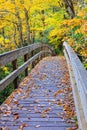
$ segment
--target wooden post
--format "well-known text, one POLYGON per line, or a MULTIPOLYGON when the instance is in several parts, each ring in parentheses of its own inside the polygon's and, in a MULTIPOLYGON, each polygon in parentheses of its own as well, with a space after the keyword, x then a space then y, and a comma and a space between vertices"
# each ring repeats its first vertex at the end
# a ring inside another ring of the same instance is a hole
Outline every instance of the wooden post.
MULTIPOLYGON (((17 59, 16 58, 13 62, 12 60, 13 70, 13 71, 17 69, 18 67, 17 63, 17 59)), ((18 76, 14 79, 13 84, 14 82, 14 89, 18 88, 19 83, 18 82, 18 76)))
MULTIPOLYGON (((43 50, 43 46, 41 46, 40 51, 42 51, 43 50)), ((42 60, 43 56, 42 54, 40 57, 40 60, 42 60)))
MULTIPOLYGON (((44 52, 46 48, 44 46, 43 48, 44 52)), ((44 58, 45 56, 45 51, 43 56, 44 58)))
MULTIPOLYGON (((25 54, 24 57, 24 61, 25 63, 28 59, 28 54, 25 54)), ((28 66, 25 70, 25 76, 28 76, 28 66)))
MULTIPOLYGON (((35 56, 34 55, 34 49, 31 53, 31 57, 35 56)), ((35 62, 32 63, 32 68, 34 68, 35 64, 35 62)))
MULTIPOLYGON (((48 50, 48 48, 46 47, 44 47, 44 51, 49 51, 48 50)), ((44 53, 44 57, 46 57, 46 52, 44 53)))

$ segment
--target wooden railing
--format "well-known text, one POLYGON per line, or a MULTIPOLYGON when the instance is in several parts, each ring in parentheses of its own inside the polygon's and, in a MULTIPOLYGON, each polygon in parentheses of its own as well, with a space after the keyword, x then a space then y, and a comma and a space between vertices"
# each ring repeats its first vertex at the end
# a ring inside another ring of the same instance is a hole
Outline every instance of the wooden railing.
POLYGON ((11 62, 13 67, 13 71, 6 77, 2 80, 0 82, 0 91, 2 90, 8 85, 12 82, 14 82, 14 88, 17 88, 19 83, 18 82, 18 77, 21 73, 21 72, 25 71, 25 76, 29 75, 28 74, 28 67, 31 63, 33 68, 35 63, 35 60, 39 58, 39 60, 43 58, 41 57, 44 57, 49 54, 53 55, 52 54, 52 52, 53 52, 51 48, 48 45, 39 43, 40 44, 32 44, 28 46, 24 47, 21 48, 16 50, 5 53, 0 55, 0 67, 4 66, 11 62), (21 56, 25 57, 24 58, 24 64, 19 67, 18 67, 17 63, 17 59, 21 56), (38 52, 38 53, 35 52, 39 51, 38 52))
POLYGON ((73 93, 75 101, 77 114, 78 119, 79 123, 79 126, 80 130, 87 130, 87 71, 86 71, 78 57, 74 51, 68 44, 67 42, 64 42, 63 47, 64 45, 64 53, 68 64, 70 75, 70 77, 72 85, 73 93))

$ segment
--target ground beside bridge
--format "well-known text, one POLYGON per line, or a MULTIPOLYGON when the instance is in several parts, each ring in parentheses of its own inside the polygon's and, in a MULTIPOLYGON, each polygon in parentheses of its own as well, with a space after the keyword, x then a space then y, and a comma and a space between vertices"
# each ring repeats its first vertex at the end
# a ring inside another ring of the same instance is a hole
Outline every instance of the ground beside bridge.
POLYGON ((49 57, 45 58, 41 61, 36 66, 31 72, 28 77, 26 77, 20 85, 19 88, 14 91, 1 106, 0 109, 0 126, 1 130, 28 130, 68 130, 75 130, 77 129, 76 118, 75 108, 73 99, 72 90, 70 82, 68 70, 66 62, 64 56, 59 56, 61 57, 55 56, 57 57, 49 57))

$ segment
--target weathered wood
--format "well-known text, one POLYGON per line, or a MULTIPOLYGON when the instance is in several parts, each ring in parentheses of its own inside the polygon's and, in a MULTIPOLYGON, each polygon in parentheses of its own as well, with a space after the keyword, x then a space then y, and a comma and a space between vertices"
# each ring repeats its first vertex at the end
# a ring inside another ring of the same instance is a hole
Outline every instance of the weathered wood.
MULTIPOLYGON (((41 46, 40 48, 41 52, 43 50, 43 46, 41 46)), ((44 57, 40 56, 40 60, 44 57)))
POLYGON ((51 48, 44 44, 43 45, 40 43, 38 44, 34 44, 24 47, 21 48, 16 50, 5 53, 0 55, 0 66, 3 66, 9 63, 10 62, 11 62, 19 57, 31 52, 36 49, 42 47, 40 46, 45 46, 49 49, 48 50, 52 51, 51 48))
MULTIPOLYGON (((35 56, 34 55, 34 49, 31 53, 31 57, 35 56)), ((34 64, 34 60, 32 63, 32 67, 33 69, 35 65, 34 64)))
MULTIPOLYGON (((10 83, 15 79, 18 77, 16 76, 20 76, 18 75, 25 70, 28 66, 29 65, 32 63, 34 62, 32 61, 35 61, 39 56, 44 54, 45 51, 42 51, 40 52, 28 60, 22 65, 17 69, 15 70, 11 73, 4 79, 0 81, 0 92, 2 90, 10 83)), ((51 54, 51 51, 47 51, 46 54, 50 54, 49 53, 51 54)))
MULTIPOLYGON (((24 61, 25 63, 28 59, 28 54, 25 54, 24 57, 24 61)), ((25 70, 25 76, 28 76, 28 66, 25 70)))
MULTIPOLYGON (((29 125, 30 127, 33 127, 39 124, 38 123, 40 124, 40 127, 45 127, 46 126, 46 127, 60 127, 63 126, 63 127, 67 127, 67 126, 69 127, 69 126, 72 126, 72 125, 66 124, 66 122, 62 121, 63 120, 57 117, 57 118, 55 118, 53 117, 53 119, 56 119, 52 121, 50 120, 50 121, 46 121, 46 119, 45 118, 34 118, 34 119, 37 119, 37 121, 32 121, 31 120, 30 121, 28 120, 26 121, 26 118, 24 116, 26 115, 23 115, 24 119, 25 119, 26 123, 29 123, 29 125), (40 120, 40 119, 43 119, 43 120, 40 120), (40 121, 38 122, 38 120, 40 121), (54 124, 56 125, 54 126, 54 124), (43 120, 45 120, 43 121, 43 120), (56 120, 56 122, 55 121, 56 120), (58 120, 60 120, 58 121, 58 120), (55 122, 55 123, 54 123, 55 122)), ((12 121, 9 120, 9 122, 6 123, 5 125, 7 124, 8 126, 10 126, 12 122, 13 124, 16 123, 16 121, 14 123, 12 121)), ((21 122, 19 122, 16 124, 16 126, 20 126, 21 125, 21 122)), ((33 116, 35 116, 35 114, 33 116)), ((40 116, 39 114, 38 115, 40 116)), ((22 119, 22 118, 21 118, 22 119)), ((60 130, 61 130, 61 129, 60 130)))
MULTIPOLYGON (((18 75, 14 80, 13 82, 14 84, 14 89, 18 88, 18 75)), ((17 69, 18 67, 17 63, 17 59, 12 62, 13 67, 13 71, 17 69)))
POLYGON ((64 112, 63 110, 63 106, 58 106, 58 102, 60 98, 62 101, 65 96, 62 94, 59 95, 55 97, 54 94, 56 91, 64 89, 62 88, 63 85, 65 90, 69 85, 70 87, 70 83, 68 79, 67 85, 64 85, 60 79, 61 77, 65 80, 66 79, 65 76, 66 66, 65 67, 63 71, 62 68, 63 66, 64 68, 65 61, 64 59, 56 57, 49 58, 45 59, 44 59, 35 67, 26 79, 27 81, 28 82, 23 81, 21 85, 20 83, 20 87, 12 93, 10 97, 1 105, 2 114, 0 116, 0 128, 1 128, 5 127, 6 129, 17 130, 23 127, 24 125, 23 130, 38 130, 36 129, 42 130, 46 129, 47 130, 65 130, 70 127, 73 127, 74 123, 72 124, 67 122, 62 113, 64 112), (54 75, 55 73, 55 77, 54 75), (60 87, 59 85, 60 83, 60 87), (10 104, 9 102, 10 100, 10 104), (9 113, 10 111, 10 115, 9 113))
POLYGON ((34 57, 33 62, 32 60, 28 60, 29 58, 30 53, 32 57, 33 56, 35 55, 35 52, 33 51, 38 50, 38 52, 41 47, 43 51, 44 49, 47 48, 46 55, 47 54, 50 53, 51 55, 52 53, 52 49, 47 45, 39 43, 40 44, 34 44, 24 47, 21 48, 16 50, 5 53, 0 55, 0 66, 3 66, 9 63, 10 62, 12 62, 13 66, 13 72, 0 82, 0 90, 2 90, 10 83, 14 80, 14 85, 16 89, 18 86, 18 77, 21 72, 25 70, 25 76, 28 76, 28 64, 29 66, 32 62, 32 67, 33 69, 34 67, 37 62, 37 60, 35 63, 35 61, 38 57, 38 62, 40 59, 39 57, 42 57, 45 53, 45 51, 39 52, 41 53, 39 53, 34 57), (17 58, 21 56, 24 56, 24 61, 25 63, 21 66, 18 68, 17 67, 17 58), (26 63, 28 63, 27 65, 26 67, 26 63), (47 50, 49 52, 47 53, 47 50))
MULTIPOLYGON (((65 130, 65 127, 39 127, 38 130, 45 130, 43 129, 48 130, 65 130)), ((26 126, 28 127, 24 127, 23 130, 30 130, 28 129, 32 130, 36 130, 38 128, 35 128, 35 126, 30 128, 30 126, 26 126)), ((19 128, 19 126, 13 126, 15 127, 12 126, 7 127, 12 130, 18 130, 19 128)), ((69 127, 66 127, 67 130, 69 127)))
POLYGON ((69 63, 67 63, 71 65, 68 65, 72 67, 69 67, 73 69, 70 71, 71 79, 72 84, 74 91, 75 94, 74 95, 76 96, 74 96, 76 101, 75 100, 76 104, 77 112, 79 124, 81 130, 82 130, 82 128, 85 130, 86 130, 87 126, 87 72, 84 68, 81 62, 77 56, 72 48, 65 42, 64 43, 64 53, 66 58, 69 63), (80 101, 81 99, 81 105, 80 105, 80 101), (82 115, 83 111, 84 113, 82 117, 82 115), (75 95, 76 93, 78 94, 76 95, 75 95), (79 98, 77 97, 80 97, 80 100, 79 98), (73 77, 72 75, 73 72, 73 77), (79 106, 78 104, 79 101, 79 106), (75 92, 76 90, 77 92, 75 92), (80 108, 78 107, 80 106, 80 108), (82 105, 82 108, 81 106, 82 105), (83 126, 85 127, 82 127, 83 126))
POLYGON ((65 49, 64 52, 67 62, 69 70, 71 83, 73 92, 74 100, 76 108, 76 112, 78 120, 79 128, 80 130, 84 130, 82 129, 86 130, 87 128, 87 124, 85 119, 83 110, 80 96, 78 90, 78 89, 74 76, 71 65, 69 59, 69 57, 67 55, 65 49))

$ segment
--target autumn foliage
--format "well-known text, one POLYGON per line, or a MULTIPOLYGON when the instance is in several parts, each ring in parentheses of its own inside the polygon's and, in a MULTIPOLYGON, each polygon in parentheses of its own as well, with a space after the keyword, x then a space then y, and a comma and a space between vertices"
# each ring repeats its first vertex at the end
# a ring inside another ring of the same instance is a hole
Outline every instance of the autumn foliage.
POLYGON ((67 1, 67 3, 63 0, 54 1, 50 0, 38 0, 40 1, 34 0, 1 0, 0 3, 0 51, 1 53, 5 51, 13 50, 13 49, 28 45, 34 42, 43 42, 47 44, 49 44, 53 46, 57 52, 62 51, 58 49, 64 40, 69 41, 70 45, 74 47, 77 53, 86 58, 87 56, 87 51, 86 47, 87 43, 86 44, 87 30, 87 18, 86 13, 87 9, 86 4, 86 0, 83 2, 76 1, 74 0, 70 0, 71 4, 70 6, 74 7, 73 8, 73 16, 69 16, 71 15, 67 9, 68 8, 69 8, 68 4, 68 0, 67 1))

